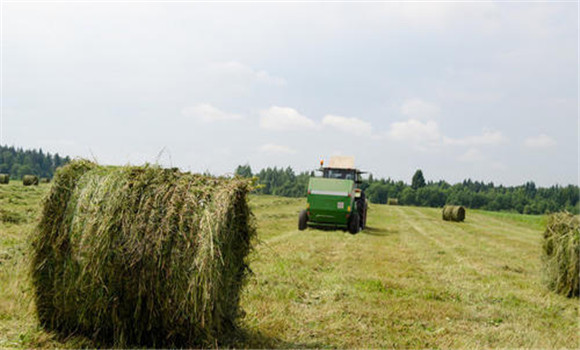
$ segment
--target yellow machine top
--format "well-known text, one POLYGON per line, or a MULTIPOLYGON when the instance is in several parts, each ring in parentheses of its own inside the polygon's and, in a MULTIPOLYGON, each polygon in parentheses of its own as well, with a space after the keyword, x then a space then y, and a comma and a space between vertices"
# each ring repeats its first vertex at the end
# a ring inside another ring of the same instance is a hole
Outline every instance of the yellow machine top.
POLYGON ((327 167, 329 168, 342 169, 355 169, 354 161, 354 157, 352 156, 332 156, 330 159, 327 167))

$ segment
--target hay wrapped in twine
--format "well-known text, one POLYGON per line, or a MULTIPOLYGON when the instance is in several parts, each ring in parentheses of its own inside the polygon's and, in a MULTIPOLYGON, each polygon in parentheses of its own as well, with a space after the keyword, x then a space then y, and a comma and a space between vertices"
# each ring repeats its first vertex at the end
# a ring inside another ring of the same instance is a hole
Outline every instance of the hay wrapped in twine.
POLYGON ((150 166, 138 167, 103 167, 87 161, 72 161, 58 171, 45 202, 41 220, 33 240, 32 274, 38 318, 43 326, 66 335, 76 333, 83 334, 103 344, 120 347, 133 346, 176 347, 208 346, 222 343, 236 332, 236 322, 240 315, 239 298, 248 270, 246 258, 255 235, 255 224, 246 200, 252 185, 248 180, 209 177, 150 166))
POLYGON ((579 297, 580 281, 580 217, 564 212, 550 215, 547 224, 546 229, 543 235, 543 257, 542 255, 544 277, 546 284, 551 290, 569 297, 579 297))
POLYGON ((442 219, 446 221, 452 221, 459 222, 464 221, 465 217, 466 209, 462 206, 444 206, 442 210, 442 219))
POLYGON ((0 184, 8 184, 10 182, 10 178, 9 174, 0 173, 0 184))
POLYGON ((39 184, 39 180, 38 176, 32 175, 24 175, 22 179, 24 187, 25 186, 37 185, 39 184))

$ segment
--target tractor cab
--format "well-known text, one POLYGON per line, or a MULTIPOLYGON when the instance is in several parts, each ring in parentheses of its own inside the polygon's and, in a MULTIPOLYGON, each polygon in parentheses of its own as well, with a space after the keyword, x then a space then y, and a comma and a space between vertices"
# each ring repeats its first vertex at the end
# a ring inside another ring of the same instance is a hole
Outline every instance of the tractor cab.
POLYGON ((304 230, 309 226, 313 227, 342 228, 354 234, 365 228, 367 203, 364 193, 358 186, 362 181, 361 176, 362 172, 354 167, 354 157, 335 156, 330 159, 329 165, 325 167, 322 160, 320 170, 322 177, 311 177, 308 185, 307 208, 300 213, 299 220, 299 229, 304 230))

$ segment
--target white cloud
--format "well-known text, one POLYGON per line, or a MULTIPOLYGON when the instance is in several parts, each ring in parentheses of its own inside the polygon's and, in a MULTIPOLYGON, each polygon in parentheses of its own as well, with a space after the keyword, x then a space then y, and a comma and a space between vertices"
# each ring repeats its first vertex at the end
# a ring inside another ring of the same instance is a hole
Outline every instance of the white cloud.
POLYGON ((474 148, 469 148, 464 154, 460 155, 457 159, 460 161, 465 162, 469 162, 473 163, 480 162, 485 160, 485 157, 483 153, 479 150, 474 148))
POLYGON ((353 133, 360 136, 363 135, 371 135, 372 127, 370 123, 357 118, 352 118, 340 116, 332 115, 327 115, 323 118, 322 123, 323 125, 330 126, 344 132, 353 133))
POLYGON ((283 107, 273 106, 268 109, 260 112, 261 119, 260 120, 260 127, 269 130, 286 131, 310 129, 316 128, 316 125, 314 121, 302 115, 294 109, 289 107, 283 107))
POLYGON ((404 101, 400 108, 400 112, 404 115, 412 119, 419 119, 423 120, 427 119, 431 119, 439 115, 440 109, 437 105, 424 101, 418 98, 412 98, 404 101))
POLYGON ((289 147, 282 145, 273 144, 269 143, 270 144, 265 144, 260 147, 260 151, 263 153, 272 154, 295 154, 296 152, 295 150, 289 147))
POLYGON ((224 76, 230 80, 233 80, 249 82, 256 82, 276 86, 285 86, 287 83, 284 78, 272 75, 264 70, 256 70, 242 63, 235 61, 231 61, 227 62, 222 62, 212 63, 210 67, 211 70, 216 73, 224 76))
POLYGON ((394 140, 412 142, 418 144, 429 144, 433 145, 439 143, 441 138, 439 128, 437 123, 433 121, 422 122, 415 119, 410 119, 403 122, 398 122, 392 123, 389 131, 388 132, 388 137, 394 140))
POLYGON ((552 147, 556 145, 556 142, 553 138, 549 136, 544 134, 540 134, 540 135, 533 137, 529 137, 525 139, 524 144, 526 147, 536 149, 543 149, 552 147))
MULTIPOLYGON (((426 152, 437 151, 440 146, 463 146, 467 147, 482 146, 498 145, 508 140, 498 131, 484 130, 482 135, 469 136, 461 138, 452 138, 445 136, 440 132, 438 123, 431 120, 424 122, 414 119, 410 119, 406 121, 392 123, 387 135, 391 140, 406 142, 415 146, 418 150, 426 152)), ((478 149, 472 148, 465 154, 458 158, 463 161, 472 161, 475 159, 480 159, 480 154, 478 149)))
POLYGON ((484 130, 482 135, 469 136, 462 138, 456 138, 444 137, 443 140, 444 144, 452 145, 469 146, 495 145, 500 144, 507 140, 500 131, 484 130))
POLYGON ((191 117, 200 121, 207 123, 219 121, 225 121, 238 120, 244 118, 238 114, 227 113, 209 104, 203 104, 199 104, 195 106, 189 107, 182 109, 182 113, 184 116, 191 117))

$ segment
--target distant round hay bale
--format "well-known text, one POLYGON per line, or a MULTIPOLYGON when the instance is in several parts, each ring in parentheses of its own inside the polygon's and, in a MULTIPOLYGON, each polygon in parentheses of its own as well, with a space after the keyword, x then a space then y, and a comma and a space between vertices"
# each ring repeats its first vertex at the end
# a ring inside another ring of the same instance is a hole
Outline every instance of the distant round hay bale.
POLYGON ((136 346, 167 347, 213 347, 236 334, 237 322, 241 312, 239 306, 240 292, 248 272, 247 258, 255 232, 253 217, 247 203, 247 195, 252 186, 249 180, 220 178, 192 174, 150 166, 138 167, 105 167, 78 159, 58 170, 44 205, 42 216, 33 240, 32 278, 38 318, 44 327, 67 335, 81 333, 102 344, 120 347, 136 346))
POLYGON ((10 178, 9 174, 0 173, 0 184, 8 184, 10 180, 10 178))
POLYGON ((442 216, 443 220, 448 221, 452 221, 459 222, 464 221, 465 217, 466 209, 462 206, 444 206, 442 210, 442 216))
POLYGON ((39 184, 39 180, 38 176, 34 175, 24 175, 22 179, 23 181, 23 185, 26 186, 37 185, 39 184))
POLYGON ((579 297, 580 271, 580 217, 565 212, 550 215, 547 224, 546 229, 543 235, 543 256, 542 256, 544 276, 545 281, 550 289, 558 293, 571 297, 579 297))
POLYGON ((50 178, 45 177, 41 177, 43 178, 40 178, 40 183, 47 184, 45 183, 50 183, 50 178))
POLYGON ((387 205, 398 205, 398 199, 396 198, 388 198, 387 201, 387 205))

